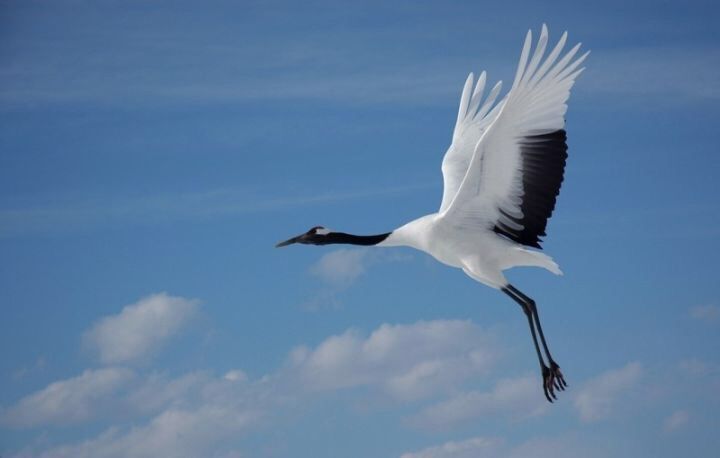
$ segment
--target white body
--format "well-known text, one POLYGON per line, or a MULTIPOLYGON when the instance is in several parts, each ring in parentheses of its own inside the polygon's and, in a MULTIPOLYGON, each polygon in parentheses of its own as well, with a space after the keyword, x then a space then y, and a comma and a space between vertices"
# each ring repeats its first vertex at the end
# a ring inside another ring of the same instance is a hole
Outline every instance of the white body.
POLYGON ((526 248, 491 231, 480 231, 470 233, 443 220, 439 214, 435 213, 417 219, 399 228, 377 246, 408 246, 427 253, 443 264, 462 269, 466 274, 475 280, 494 288, 502 288, 508 283, 501 271, 517 266, 531 266, 542 267, 558 275, 562 274, 557 264, 548 256, 543 253, 526 248))
MULTIPOLYGON (((579 48, 579 43, 558 60, 567 37, 566 32, 550 53, 545 56, 548 34, 544 25, 531 58, 532 33, 528 31, 512 89, 499 103, 495 104, 502 83, 496 84, 483 102, 486 75, 484 71, 475 83, 473 73, 469 75, 463 91, 452 143, 443 160, 444 191, 440 210, 436 213, 419 218, 395 230, 379 246, 409 246, 428 253, 440 262, 461 269, 472 278, 494 288, 504 288, 508 283, 502 271, 517 266, 535 266, 544 268, 556 274, 561 274, 558 265, 548 256, 498 234, 492 228, 498 224, 522 232, 524 200, 526 191, 523 186, 524 175, 532 176, 539 169, 522 164, 521 147, 538 135, 543 135, 564 129, 569 91, 582 69, 577 69, 588 54, 572 60, 579 48)), ((538 157, 543 158, 541 148, 538 157)))

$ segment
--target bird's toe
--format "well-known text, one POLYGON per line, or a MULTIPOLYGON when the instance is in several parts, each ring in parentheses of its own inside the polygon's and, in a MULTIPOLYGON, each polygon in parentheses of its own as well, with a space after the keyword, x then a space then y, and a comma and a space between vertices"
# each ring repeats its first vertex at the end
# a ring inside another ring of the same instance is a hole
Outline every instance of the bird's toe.
POLYGON ((557 385, 556 388, 561 391, 564 391, 568 386, 558 364, 551 360, 550 367, 550 372, 552 373, 554 378, 557 385))
POLYGON ((555 400, 557 400, 557 396, 556 391, 563 391, 566 389, 567 385, 559 366, 552 361, 550 367, 544 366, 542 367, 543 389, 546 399, 551 403, 555 400))
POLYGON ((557 400, 557 397, 555 393, 555 387, 556 381, 554 373, 549 367, 543 366, 542 370, 543 382, 543 387, 545 396, 548 401, 552 403, 555 400, 557 400))

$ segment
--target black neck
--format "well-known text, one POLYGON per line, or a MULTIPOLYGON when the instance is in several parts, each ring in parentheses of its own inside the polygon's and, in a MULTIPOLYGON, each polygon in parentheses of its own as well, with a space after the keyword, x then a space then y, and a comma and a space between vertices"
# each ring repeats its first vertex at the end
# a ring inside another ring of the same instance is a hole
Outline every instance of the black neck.
POLYGON ((378 234, 376 235, 362 236, 338 232, 330 232, 324 238, 324 244, 347 244, 367 246, 377 245, 379 243, 385 240, 391 233, 378 234))

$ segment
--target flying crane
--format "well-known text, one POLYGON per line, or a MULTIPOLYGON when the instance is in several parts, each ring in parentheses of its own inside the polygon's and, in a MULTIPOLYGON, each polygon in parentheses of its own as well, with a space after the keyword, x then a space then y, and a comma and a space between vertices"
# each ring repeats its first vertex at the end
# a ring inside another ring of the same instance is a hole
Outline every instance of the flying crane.
POLYGON ((504 98, 496 103, 503 82, 496 83, 484 98, 487 75, 483 71, 477 79, 470 72, 463 89, 451 145, 444 156, 442 167, 444 184, 442 200, 438 212, 418 218, 390 232, 364 236, 332 231, 321 226, 315 226, 305 233, 277 244, 281 247, 296 243, 313 245, 344 244, 387 247, 407 246, 426 252, 442 263, 462 270, 474 280, 502 291, 520 305, 527 318, 541 370, 545 397, 551 402, 557 398, 555 390, 562 391, 568 386, 559 366, 552 357, 541 326, 535 301, 507 281, 503 270, 518 266, 540 267, 560 276, 562 272, 552 258, 539 251, 541 241, 561 187, 567 155, 565 123, 566 103, 575 80, 585 68, 579 68, 589 52, 576 58, 580 43, 560 57, 567 40, 566 31, 547 56, 548 32, 544 24, 532 54, 532 30, 527 33, 512 87, 504 98))

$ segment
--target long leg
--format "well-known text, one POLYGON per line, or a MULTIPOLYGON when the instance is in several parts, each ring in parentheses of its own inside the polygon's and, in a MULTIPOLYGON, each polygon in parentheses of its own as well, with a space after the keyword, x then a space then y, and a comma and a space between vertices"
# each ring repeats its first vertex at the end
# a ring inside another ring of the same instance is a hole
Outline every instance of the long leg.
POLYGON ((503 288, 502 291, 504 292, 514 300, 520 305, 527 318, 534 345, 536 350, 537 355, 541 368, 545 368, 547 367, 543 358, 541 354, 537 338, 535 327, 533 321, 533 316, 532 311, 521 297, 517 295, 508 288, 503 288))
POLYGON ((527 317, 533 339, 540 363, 543 377, 543 386, 546 398, 552 403, 552 398, 557 399, 553 389, 564 390, 567 386, 559 366, 553 359, 550 354, 540 323, 536 305, 534 301, 514 287, 509 284, 501 290, 504 292, 520 305, 527 317), (545 365, 540 353, 535 330, 536 326, 541 339, 549 365, 549 367, 545 365))
POLYGON ((527 296, 512 285, 508 285, 507 289, 508 289, 514 294, 521 298, 529 307, 531 309, 544 350, 549 363, 552 365, 555 362, 551 355, 542 329, 536 305, 533 299, 527 296))
POLYGON ((555 387, 561 390, 563 390, 568 386, 558 364, 554 360, 551 355, 543 333, 536 304, 533 299, 532 299, 520 291, 512 285, 508 285, 508 289, 522 299, 528 305, 532 312, 535 323, 552 373, 554 374, 554 379, 555 387))

